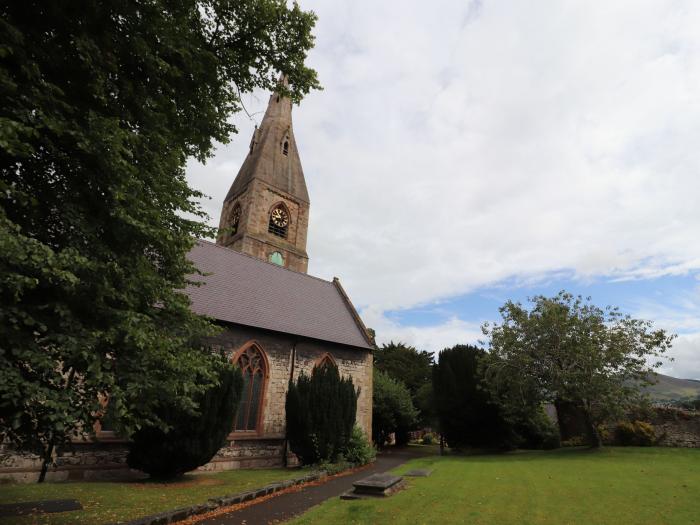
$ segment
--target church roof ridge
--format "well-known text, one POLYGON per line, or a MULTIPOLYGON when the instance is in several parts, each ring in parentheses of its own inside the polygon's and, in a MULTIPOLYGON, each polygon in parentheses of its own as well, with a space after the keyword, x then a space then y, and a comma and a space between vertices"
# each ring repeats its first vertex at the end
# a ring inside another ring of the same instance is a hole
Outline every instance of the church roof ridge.
POLYGON ((285 266, 282 266, 240 251, 216 243, 205 239, 195 239, 199 242, 208 244, 227 251, 236 253, 237 254, 274 267, 277 269, 283 270, 297 274, 329 284, 333 284, 334 280, 339 279, 335 276, 332 280, 328 280, 303 272, 292 269, 285 266))

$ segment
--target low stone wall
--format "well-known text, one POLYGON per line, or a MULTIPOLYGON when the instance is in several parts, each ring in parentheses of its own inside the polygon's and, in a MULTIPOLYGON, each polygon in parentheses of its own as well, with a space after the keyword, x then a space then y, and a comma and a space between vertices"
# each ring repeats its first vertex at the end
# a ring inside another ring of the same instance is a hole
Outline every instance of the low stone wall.
MULTIPOLYGON (((95 480, 141 478, 146 477, 143 473, 127 468, 126 459, 128 451, 126 445, 122 440, 112 442, 96 442, 74 443, 58 451, 54 466, 50 467, 47 473, 46 481, 87 480, 95 480)), ((19 454, 4 444, 0 449, 0 479, 22 482, 36 482, 41 468, 42 462, 38 455, 30 454, 19 454)))
POLYGON ((700 448, 700 412, 695 411, 691 411, 670 407, 656 407, 650 421, 654 426, 656 437, 660 446, 695 448, 700 448))
POLYGON ((270 468, 283 466, 284 444, 284 439, 257 439, 255 440, 247 440, 229 441, 209 463, 197 469, 203 471, 210 471, 227 470, 243 468, 270 468))
MULTIPOLYGON (((141 479, 147 476, 142 472, 127 467, 126 459, 128 452, 127 443, 121 439, 108 442, 96 441, 72 444, 58 451, 54 465, 50 467, 47 473, 46 481, 87 480, 108 480, 141 479)), ((271 468, 283 466, 284 442, 282 438, 231 441, 219 451, 212 461, 197 470, 202 471, 217 471, 247 468, 271 468)), ((41 458, 33 454, 19 454, 7 446, 0 446, 0 480, 31 483, 37 480, 41 467, 41 458)))

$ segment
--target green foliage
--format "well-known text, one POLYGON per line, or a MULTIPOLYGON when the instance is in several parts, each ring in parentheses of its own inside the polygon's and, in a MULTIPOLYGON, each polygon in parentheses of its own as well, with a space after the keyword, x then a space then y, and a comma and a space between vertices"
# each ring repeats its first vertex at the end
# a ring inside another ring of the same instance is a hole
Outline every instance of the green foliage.
POLYGON ((559 430, 557 426, 547 415, 542 408, 531 412, 516 423, 515 429, 520 438, 518 446, 525 449, 538 449, 549 450, 559 448, 561 445, 559 430))
POLYGON ((207 351, 200 349, 201 338, 213 334, 212 324, 192 314, 184 289, 195 269, 186 257, 196 238, 213 235, 197 202, 203 195, 187 186, 184 166, 190 155, 201 161, 212 155, 214 141, 227 142, 235 129, 229 117, 242 108, 240 93, 275 87, 278 70, 287 73, 294 101, 318 85, 314 71, 304 65, 316 16, 282 0, 204 0, 173 3, 160 0, 48 2, 31 0, 2 3, 0 22, 0 398, 0 441, 7 439, 17 448, 46 454, 76 433, 91 432, 100 396, 109 396, 125 434, 145 425, 164 424, 158 413, 164 401, 194 413, 193 399, 215 381, 214 366, 207 351))
POLYGON ((615 444, 622 446, 652 446, 656 440, 654 428, 652 424, 642 421, 636 420, 632 422, 626 421, 619 422, 616 426, 614 432, 615 444))
POLYGON ((649 364, 650 358, 659 357, 669 348, 673 338, 663 330, 652 330, 652 323, 621 314, 617 308, 608 307, 604 310, 583 299, 562 291, 553 298, 538 296, 531 299, 532 307, 528 310, 520 304, 509 301, 499 309, 503 319, 502 323, 483 327, 484 334, 489 337, 489 351, 485 366, 488 385, 504 407, 534 406, 546 402, 567 402, 581 407, 590 444, 597 447, 602 444, 597 427, 609 418, 617 416, 638 403, 640 394, 638 385, 648 383, 653 368, 661 362, 649 364))
POLYGON ((287 436, 291 450, 299 457, 303 464, 311 464, 327 461, 336 461, 346 450, 351 439, 356 416, 357 398, 359 392, 355 390, 351 377, 341 378, 336 366, 332 364, 313 368, 311 376, 301 374, 296 383, 290 382, 286 400, 286 418, 287 436))
POLYGON ((435 440, 435 438, 432 433, 427 433, 425 434, 424 434, 421 441, 423 445, 430 445, 434 444, 435 440))
POLYGON ((441 351, 434 369, 433 380, 436 408, 441 430, 449 446, 454 448, 471 447, 496 448, 512 448, 516 440, 515 432, 500 406, 494 402, 489 391, 481 388, 482 380, 479 364, 485 353, 482 349, 469 345, 458 345, 452 348, 441 351))
POLYGON ((403 383, 394 379, 380 370, 374 369, 373 414, 372 418, 373 428, 373 438, 379 447, 383 446, 387 441, 390 434, 401 431, 405 432, 415 424, 418 413, 412 403, 409 390, 403 383))
POLYGON ((345 460, 355 465, 364 465, 373 462, 376 457, 376 451, 365 435, 361 428, 356 425, 353 428, 351 436, 343 455, 344 455, 345 460))
POLYGON ((239 405, 243 383, 241 372, 221 357, 218 385, 210 387, 196 400, 198 415, 194 416, 178 407, 164 402, 159 413, 160 419, 167 423, 171 430, 165 431, 159 426, 149 426, 143 427, 134 433, 129 444, 128 465, 132 468, 144 471, 154 478, 161 479, 171 479, 179 476, 209 462, 223 445, 233 426, 233 420, 239 405))
POLYGON ((374 353, 374 368, 384 372, 394 379, 405 384, 410 393, 413 405, 419 410, 419 415, 415 423, 427 426, 433 422, 434 414, 432 407, 432 392, 431 379, 433 360, 433 354, 425 351, 419 351, 415 348, 401 343, 392 342, 377 348, 374 353))

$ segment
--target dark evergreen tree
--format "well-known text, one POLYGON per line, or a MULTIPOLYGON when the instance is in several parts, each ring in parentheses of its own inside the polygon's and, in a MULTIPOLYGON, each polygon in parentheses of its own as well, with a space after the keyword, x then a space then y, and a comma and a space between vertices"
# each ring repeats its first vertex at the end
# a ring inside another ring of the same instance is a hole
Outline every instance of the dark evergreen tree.
POLYGON ((202 394, 197 401, 199 415, 192 415, 178 407, 166 402, 161 406, 159 417, 171 427, 168 431, 159 426, 146 426, 135 432, 130 443, 127 462, 130 467, 147 472, 151 477, 159 479, 172 479, 209 462, 223 445, 233 426, 233 420, 239 405, 243 383, 241 371, 224 361, 221 365, 218 385, 211 387, 202 394))
POLYGON ((331 364, 314 368, 310 377, 302 373, 296 383, 290 382, 286 400, 286 414, 287 432, 290 448, 304 464, 311 464, 323 461, 334 461, 346 449, 351 437, 355 420, 358 395, 351 378, 341 378, 336 366, 331 364))
POLYGON ((485 354, 485 350, 469 345, 458 345, 440 352, 433 374, 433 386, 435 398, 435 409, 437 413, 441 430, 449 446, 456 448, 467 447, 492 448, 494 449, 511 448, 516 444, 518 439, 513 427, 506 418, 500 406, 493 401, 488 390, 481 388, 482 377, 479 367, 480 360, 485 354))

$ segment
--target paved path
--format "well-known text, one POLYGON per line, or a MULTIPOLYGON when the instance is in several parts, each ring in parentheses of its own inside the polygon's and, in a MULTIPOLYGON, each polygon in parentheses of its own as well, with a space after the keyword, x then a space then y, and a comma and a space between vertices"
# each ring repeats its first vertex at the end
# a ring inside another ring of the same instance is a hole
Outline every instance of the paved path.
POLYGON ((405 448, 380 454, 374 464, 367 468, 352 474, 332 479, 320 485, 304 487, 301 491, 284 494, 236 511, 198 522, 203 525, 263 525, 285 521, 304 512, 314 506, 330 498, 337 497, 344 492, 353 488, 352 483, 369 475, 390 470, 411 459, 424 454, 420 449, 405 448))

